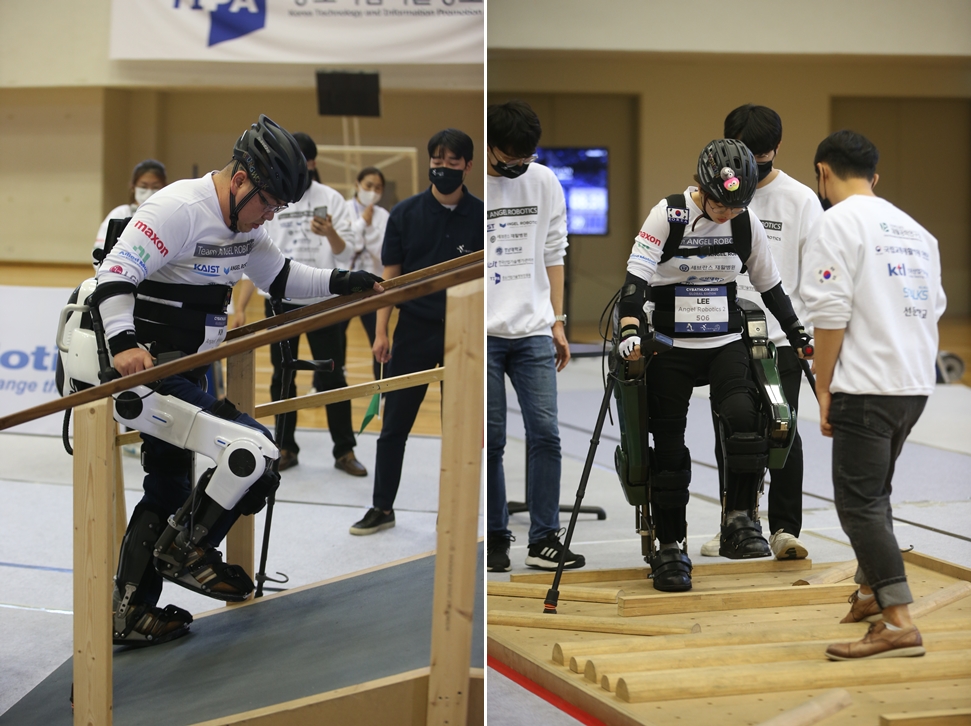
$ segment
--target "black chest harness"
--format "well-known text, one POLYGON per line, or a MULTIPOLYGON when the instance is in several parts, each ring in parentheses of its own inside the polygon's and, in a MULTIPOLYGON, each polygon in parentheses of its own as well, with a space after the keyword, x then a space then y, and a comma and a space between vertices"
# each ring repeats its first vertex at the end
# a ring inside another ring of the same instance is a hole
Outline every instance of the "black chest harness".
MULTIPOLYGON (((669 235, 664 243, 659 265, 675 257, 686 257, 734 254, 743 262, 742 273, 746 269, 745 265, 751 253, 752 239, 749 214, 747 210, 731 220, 732 243, 728 245, 705 245, 681 248, 681 244, 689 215, 669 215, 669 235), (678 216, 685 221, 674 221, 678 216)), ((656 304, 651 321, 655 329, 670 336, 697 338, 710 337, 727 334, 723 332, 706 333, 702 332, 675 332, 675 305, 676 289, 684 283, 666 285, 647 286, 644 291, 644 298, 656 304)), ((729 308, 728 313, 728 332, 733 333, 742 331, 742 317, 736 302, 738 285, 733 281, 725 285, 729 308)), ((666 201, 669 209, 687 209, 683 193, 667 196, 666 201)))

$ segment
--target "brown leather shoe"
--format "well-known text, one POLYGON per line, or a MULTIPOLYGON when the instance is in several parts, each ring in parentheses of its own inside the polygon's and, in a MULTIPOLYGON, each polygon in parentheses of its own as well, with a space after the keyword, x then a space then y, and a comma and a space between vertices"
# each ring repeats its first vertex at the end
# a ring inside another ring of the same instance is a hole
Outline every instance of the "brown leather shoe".
POLYGON ((362 477, 367 476, 367 469, 356 458, 352 450, 335 461, 335 468, 339 469, 353 476, 362 477))
POLYGON ((839 622, 844 623, 852 623, 864 621, 873 622, 880 620, 882 611, 875 596, 863 600, 859 599, 860 591, 856 590, 847 601, 851 604, 851 609, 847 615, 839 622))
POLYGON ((283 449, 280 452, 280 456, 278 466, 278 471, 283 471, 292 467, 298 465, 298 454, 289 450, 283 449))
POLYGON ((887 628, 885 620, 870 625, 869 630, 862 640, 852 643, 833 644, 828 647, 824 655, 831 660, 852 660, 868 658, 879 658, 921 656, 925 654, 921 636, 916 627, 912 625, 897 631, 892 631, 887 628))

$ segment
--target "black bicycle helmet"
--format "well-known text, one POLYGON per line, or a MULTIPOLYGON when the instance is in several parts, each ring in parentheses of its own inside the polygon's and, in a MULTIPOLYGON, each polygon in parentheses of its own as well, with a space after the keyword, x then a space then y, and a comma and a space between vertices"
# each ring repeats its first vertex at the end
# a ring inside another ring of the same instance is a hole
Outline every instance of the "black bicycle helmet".
POLYGON ((308 174, 307 163, 299 145, 292 135, 265 115, 261 115, 258 121, 240 136, 234 148, 233 158, 242 163, 250 178, 256 186, 286 203, 291 203, 300 199, 306 190, 308 174))
POLYGON ((697 174, 700 188, 715 202, 726 207, 747 207, 755 193, 758 182, 758 171, 755 159, 750 150, 740 141, 733 139, 717 139, 710 142, 699 156, 697 174))

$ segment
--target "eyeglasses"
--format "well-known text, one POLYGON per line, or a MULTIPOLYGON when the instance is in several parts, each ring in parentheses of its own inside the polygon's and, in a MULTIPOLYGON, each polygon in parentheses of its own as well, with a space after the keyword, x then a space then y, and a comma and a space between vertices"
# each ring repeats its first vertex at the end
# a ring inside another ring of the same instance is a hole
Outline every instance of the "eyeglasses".
POLYGON ((275 214, 287 208, 289 204, 275 205, 268 202, 259 188, 257 188, 257 195, 264 208, 264 213, 271 213, 275 214))
MULTIPOLYGON (((493 149, 493 153, 499 163, 501 163, 508 167, 530 164, 536 161, 539 157, 534 154, 526 157, 518 158, 509 158, 505 159, 501 158, 495 149, 493 149)), ((504 152, 502 156, 506 156, 504 152)))

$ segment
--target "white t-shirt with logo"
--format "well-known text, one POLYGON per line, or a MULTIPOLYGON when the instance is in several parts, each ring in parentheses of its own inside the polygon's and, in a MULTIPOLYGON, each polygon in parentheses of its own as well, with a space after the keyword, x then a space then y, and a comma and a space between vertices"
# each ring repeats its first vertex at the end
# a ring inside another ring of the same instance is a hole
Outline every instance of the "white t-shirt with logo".
POLYGON ((487 176, 487 192, 488 208, 486 226, 487 248, 487 335, 511 339, 542 335, 551 337, 555 316, 550 296, 551 288, 546 267, 563 265, 567 244, 567 222, 565 198, 559 181, 550 169, 535 162, 517 179, 487 176))
POLYGON ((938 349, 938 321, 946 308, 946 297, 941 284, 941 269, 937 240, 916 221, 881 197, 854 194, 821 215, 811 230, 804 254, 801 281, 802 298, 817 329, 846 330, 830 389, 834 393, 886 395, 929 395, 934 389, 936 379, 935 362, 938 349))
MULTIPOLYGON (((757 189, 749 208, 761 221, 766 233, 775 263, 782 277, 783 288, 790 298, 796 314, 811 335, 811 328, 799 290, 800 261, 811 226, 823 211, 817 195, 813 190, 779 170, 778 176, 763 187, 757 189)), ((753 286, 746 271, 737 278, 738 295, 756 303, 764 310, 765 306, 759 294, 753 286)), ((777 347, 790 345, 779 323, 771 313, 766 311, 770 338, 777 347)))
MULTIPOLYGON (((348 268, 353 255, 351 218, 342 195, 331 187, 313 181, 300 200, 291 204, 284 210, 274 215, 274 219, 265 223, 263 227, 273 243, 281 250, 283 256, 311 267, 322 268, 348 268), (336 232, 345 242, 345 247, 340 254, 335 255, 327 238, 311 231, 314 208, 326 207, 336 232)), ((320 302, 324 297, 287 299, 288 304, 303 305, 320 302)), ((260 286, 260 294, 268 298, 268 293, 260 286)))
MULTIPOLYGON (((635 240, 627 266, 628 272, 648 282, 651 286, 684 285, 686 290, 719 287, 736 280, 742 267, 742 261, 732 252, 701 256, 673 257, 659 264, 671 228, 667 199, 662 199, 650 212, 635 240)), ((671 209, 671 214, 682 220, 686 211, 687 217, 680 248, 707 246, 731 245, 733 241, 730 221, 720 225, 703 217, 702 212, 690 196, 698 187, 690 186, 684 192, 686 210, 671 209)), ((752 285, 759 292, 765 292, 779 283, 781 278, 773 260, 765 230, 757 215, 749 211, 752 234, 752 248, 747 264, 752 285)), ((674 346, 695 349, 719 347, 741 338, 741 333, 728 333, 704 338, 683 338, 675 336, 674 346)), ((709 323, 694 322, 686 333, 706 333, 709 323)), ((727 312, 718 310, 716 324, 727 321, 727 312)), ((649 323, 653 310, 653 302, 645 305, 649 323)), ((701 306, 697 299, 691 304, 701 306)))
MULTIPOLYGON (((201 178, 177 181, 159 191, 138 207, 118 241, 98 270, 97 283, 126 282, 137 285, 146 279, 161 283, 233 286, 246 273, 259 288, 268 288, 284 266, 284 256, 272 242, 263 226, 246 233, 233 233, 224 222, 212 175, 201 178)), ((330 269, 312 269, 292 263, 287 284, 287 293, 310 297, 329 295, 330 269)), ((133 297, 115 296, 100 304, 107 339, 134 327, 132 312, 133 297)))

